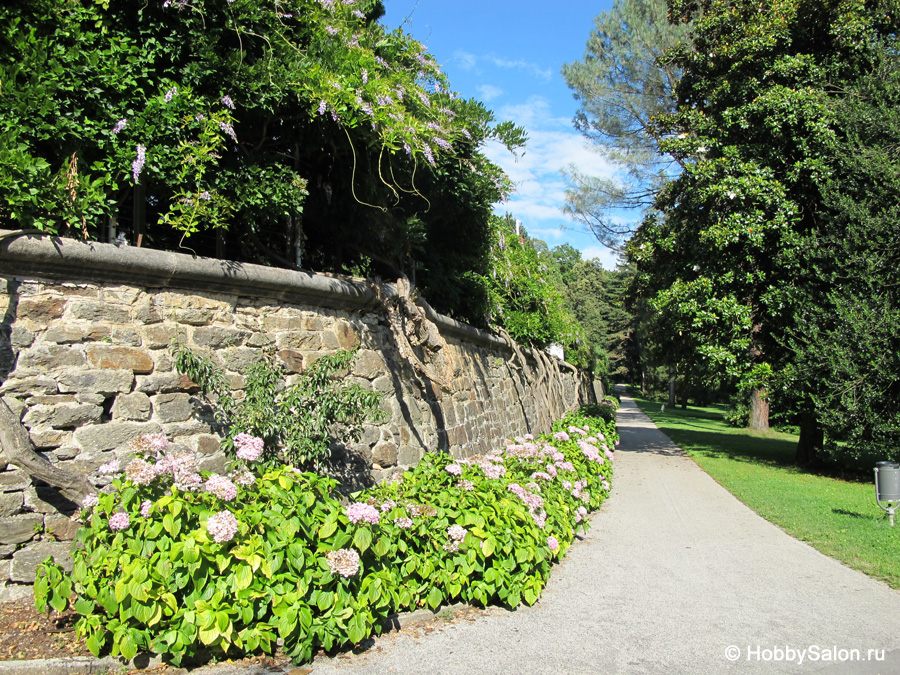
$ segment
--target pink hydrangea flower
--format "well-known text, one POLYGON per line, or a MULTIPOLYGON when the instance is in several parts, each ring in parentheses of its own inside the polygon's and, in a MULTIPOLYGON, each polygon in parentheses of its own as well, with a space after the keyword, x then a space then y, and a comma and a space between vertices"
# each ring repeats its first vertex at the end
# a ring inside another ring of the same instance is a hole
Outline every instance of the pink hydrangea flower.
POLYGON ((447 527, 447 533, 451 540, 457 541, 459 542, 463 541, 467 533, 467 529, 457 524, 447 527))
POLYGON ((562 441, 566 441, 570 440, 570 436, 565 431, 556 432, 553 436, 554 439, 562 441))
POLYGON ((413 520, 407 517, 399 517, 394 519, 393 523, 402 529, 407 529, 412 527, 414 523, 413 520))
POLYGON ((380 505, 380 509, 383 513, 391 510, 396 507, 396 503, 394 500, 388 499, 380 505))
POLYGON ((380 519, 379 511, 374 507, 365 503, 357 502, 347 507, 346 514, 349 520, 354 524, 363 521, 373 524, 377 524, 380 519))
POLYGON ((498 479, 506 473, 506 468, 501 464, 496 464, 489 462, 483 462, 479 465, 487 478, 492 479, 498 479))
POLYGON ((453 463, 446 466, 444 470, 453 475, 460 476, 462 472, 462 468, 458 463, 453 463))
POLYGON ((94 493, 89 493, 83 497, 82 502, 82 508, 90 508, 98 505, 99 501, 98 495, 94 493))
POLYGON ((256 478, 253 473, 245 469, 240 469, 229 474, 229 478, 237 485, 247 487, 254 485, 256 481, 256 478))
POLYGON ((353 549, 337 549, 339 550, 326 552, 326 561, 330 570, 334 574, 338 574, 344 577, 349 577, 354 575, 360 570, 360 558, 358 553, 353 549))
POLYGON ((141 516, 145 518, 148 517, 152 506, 152 502, 148 500, 144 500, 141 504, 140 511, 141 516))
POLYGON ((559 544, 557 539, 550 535, 547 539, 547 545, 551 551, 557 551, 559 548, 559 544))
POLYGON ((236 485, 230 480, 224 476, 213 473, 205 483, 206 490, 225 501, 231 501, 235 499, 238 491, 236 485))
POLYGON ((109 522, 109 528, 114 531, 121 531, 129 527, 130 521, 128 514, 123 512, 118 512, 110 517, 109 522))
POLYGON ((247 461, 257 461, 262 454, 264 447, 264 443, 263 439, 244 433, 239 433, 234 438, 234 444, 237 449, 236 456, 247 461))
POLYGON ((140 458, 135 458, 129 464, 125 471, 126 478, 136 485, 149 485, 157 476, 157 471, 155 466, 140 458))
POLYGON ((209 517, 207 523, 207 531, 216 543, 223 543, 229 541, 234 537, 238 529, 238 522, 234 514, 226 510, 217 512, 209 517))
POLYGON ((109 462, 100 466, 97 471, 99 475, 108 475, 115 474, 120 472, 120 468, 119 463, 117 459, 114 459, 109 462))
POLYGON ((458 482, 458 486, 461 490, 466 491, 474 491, 474 485, 471 481, 462 479, 458 482))

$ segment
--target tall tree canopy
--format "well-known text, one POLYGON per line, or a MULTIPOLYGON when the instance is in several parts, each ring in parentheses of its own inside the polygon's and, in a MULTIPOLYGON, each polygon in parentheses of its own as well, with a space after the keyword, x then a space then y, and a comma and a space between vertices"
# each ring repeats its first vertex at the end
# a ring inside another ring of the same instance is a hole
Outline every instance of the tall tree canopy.
POLYGON ((668 22, 666 0, 617 0, 612 9, 596 16, 583 60, 564 65, 562 74, 581 106, 575 116, 575 125, 616 170, 613 177, 586 176, 573 167, 569 169, 566 211, 590 229, 602 243, 615 250, 621 250, 644 210, 651 206, 657 191, 678 168, 674 157, 659 152, 657 130, 652 119, 675 108, 674 88, 680 74, 680 65, 664 57, 665 51, 687 38, 687 27, 668 22))
MULTIPOLYGON (((231 258, 340 271, 419 274, 421 284, 434 284, 437 307, 460 314, 468 310, 457 298, 475 290, 446 283, 468 272, 485 273, 489 257, 491 205, 509 188, 505 175, 478 150, 487 138, 497 138, 512 148, 524 141, 524 134, 510 123, 497 124, 481 103, 457 99, 434 59, 421 44, 399 30, 388 33, 376 20, 384 10, 377 0, 9 0, 0 10, 0 224, 105 238, 109 221, 131 241, 169 248, 184 246, 205 254, 216 250, 212 227, 224 232, 217 245, 231 258)), ((486 307, 486 295, 481 291, 480 311, 486 307)))

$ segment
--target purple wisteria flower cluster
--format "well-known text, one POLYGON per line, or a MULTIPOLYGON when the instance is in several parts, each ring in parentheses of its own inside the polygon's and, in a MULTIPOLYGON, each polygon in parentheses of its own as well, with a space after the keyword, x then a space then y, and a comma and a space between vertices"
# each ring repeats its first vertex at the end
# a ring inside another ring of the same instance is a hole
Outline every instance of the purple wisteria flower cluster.
POLYGON ((143 144, 138 144, 136 150, 136 156, 132 163, 132 171, 134 183, 138 183, 143 168, 146 160, 146 148, 143 144))

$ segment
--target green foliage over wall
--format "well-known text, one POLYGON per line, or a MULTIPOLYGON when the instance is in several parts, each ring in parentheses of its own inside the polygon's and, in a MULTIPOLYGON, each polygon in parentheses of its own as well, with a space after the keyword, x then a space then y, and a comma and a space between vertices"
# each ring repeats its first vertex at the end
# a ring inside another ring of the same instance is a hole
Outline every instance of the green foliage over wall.
POLYGON ((511 188, 508 179, 479 150, 489 138, 515 149, 526 140, 523 131, 510 123, 495 124, 492 114, 478 102, 458 99, 427 48, 400 30, 389 31, 376 20, 384 12, 380 2, 317 0, 172 0, 146 3, 141 0, 12 0, 0 6, 0 226, 101 239, 118 235, 128 243, 260 263, 394 278, 419 274, 422 290, 436 308, 480 324, 484 322, 485 298, 468 308, 460 299, 477 289, 465 275, 487 273, 490 207, 511 188))

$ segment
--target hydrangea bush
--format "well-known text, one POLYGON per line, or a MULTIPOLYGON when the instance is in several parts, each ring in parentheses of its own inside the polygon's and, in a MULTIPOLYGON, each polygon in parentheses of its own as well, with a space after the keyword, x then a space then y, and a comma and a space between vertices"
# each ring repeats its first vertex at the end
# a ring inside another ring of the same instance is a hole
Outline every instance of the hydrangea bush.
POLYGON ((187 658, 273 652, 279 647, 298 662, 310 660, 317 649, 344 648, 380 631, 386 617, 398 611, 459 601, 480 605, 498 603, 510 607, 537 602, 553 565, 588 525, 587 514, 599 507, 609 492, 617 436, 613 424, 575 412, 556 424, 551 435, 516 438, 486 455, 456 460, 445 454, 428 454, 417 466, 385 484, 357 494, 349 505, 336 499, 333 479, 287 467, 266 468, 259 462, 261 442, 250 435, 235 440, 240 449, 228 475, 197 472, 193 456, 170 447, 163 436, 142 437, 134 445, 134 456, 121 473, 116 465, 106 465, 103 472, 115 476, 109 489, 85 499, 70 575, 49 559, 39 567, 35 587, 36 607, 61 611, 70 606, 80 615, 75 628, 94 654, 106 653, 131 658, 141 651, 158 652, 177 665, 187 658))

